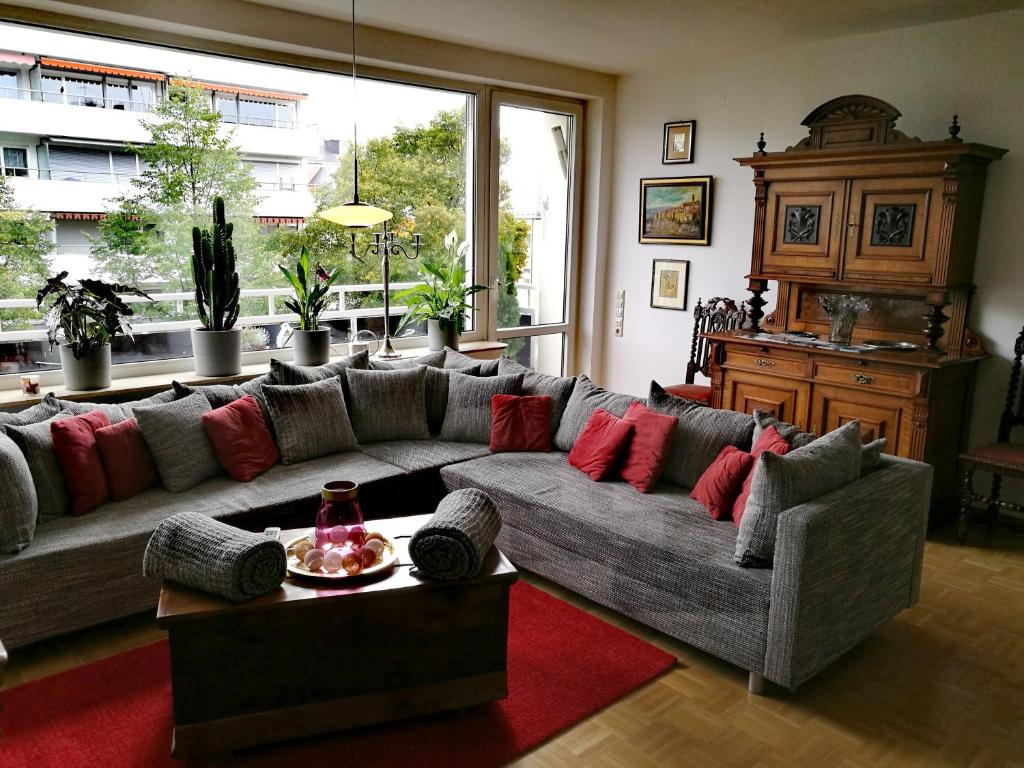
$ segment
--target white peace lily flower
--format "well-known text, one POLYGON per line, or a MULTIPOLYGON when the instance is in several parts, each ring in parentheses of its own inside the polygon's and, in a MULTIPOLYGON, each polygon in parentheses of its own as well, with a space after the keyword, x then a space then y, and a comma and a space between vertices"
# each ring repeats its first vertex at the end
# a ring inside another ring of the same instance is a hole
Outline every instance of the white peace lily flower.
POLYGON ((454 229, 449 232, 444 241, 446 249, 451 249, 455 244, 457 239, 457 235, 454 229))
POLYGON ((457 254, 458 252, 458 256, 464 258, 469 250, 469 242, 463 241, 458 247, 457 254))

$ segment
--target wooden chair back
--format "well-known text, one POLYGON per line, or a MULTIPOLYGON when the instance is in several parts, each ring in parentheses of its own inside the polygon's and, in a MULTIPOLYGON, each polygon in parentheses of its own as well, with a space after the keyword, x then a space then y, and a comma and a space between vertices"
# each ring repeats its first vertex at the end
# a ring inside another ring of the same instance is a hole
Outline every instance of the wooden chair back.
POLYGON ((1024 381, 1022 381, 1022 358, 1024 358, 1024 326, 1016 340, 1014 348, 1014 356, 1012 364, 1005 406, 1001 416, 997 442, 1009 442, 1013 428, 1017 426, 1024 426, 1024 381))
POLYGON ((742 328, 748 317, 747 307, 745 303, 738 306, 733 299, 722 297, 713 297, 704 305, 699 298, 694 309, 694 322, 690 356, 687 366, 685 382, 693 385, 697 371, 708 377, 710 370, 710 345, 707 339, 702 337, 701 333, 725 331, 742 328))

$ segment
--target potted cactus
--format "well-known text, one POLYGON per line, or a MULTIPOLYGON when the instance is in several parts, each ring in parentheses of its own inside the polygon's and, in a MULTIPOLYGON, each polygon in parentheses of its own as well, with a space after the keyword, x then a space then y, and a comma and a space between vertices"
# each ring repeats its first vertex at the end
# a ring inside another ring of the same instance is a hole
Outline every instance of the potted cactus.
POLYGON ((191 333, 196 372, 199 376, 226 376, 238 374, 241 369, 241 355, 242 337, 241 329, 233 328, 239 312, 239 277, 235 267, 235 256, 232 239, 233 225, 226 221, 223 197, 214 199, 212 231, 203 230, 198 227, 193 228, 193 254, 192 263, 197 309, 203 327, 194 329, 191 333))
POLYGON ((308 251, 304 246, 293 271, 282 265, 277 265, 293 287, 294 295, 283 302, 287 308, 298 316, 298 327, 292 330, 295 364, 311 367, 329 362, 331 328, 319 325, 319 318, 330 300, 330 288, 341 275, 337 267, 329 273, 320 263, 312 264, 308 251))

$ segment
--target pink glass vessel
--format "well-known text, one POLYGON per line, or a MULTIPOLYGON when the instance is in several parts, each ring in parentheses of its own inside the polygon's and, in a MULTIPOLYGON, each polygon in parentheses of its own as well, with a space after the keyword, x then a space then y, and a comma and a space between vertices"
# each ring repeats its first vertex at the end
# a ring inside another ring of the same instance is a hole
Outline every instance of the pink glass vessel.
MULTIPOLYGON (((315 546, 321 550, 338 543, 332 539, 332 529, 339 527, 363 526, 363 515, 357 499, 358 493, 358 484, 350 481, 332 481, 325 484, 322 489, 322 502, 317 514, 315 529, 315 546)), ((333 537, 337 539, 337 531, 333 537)))

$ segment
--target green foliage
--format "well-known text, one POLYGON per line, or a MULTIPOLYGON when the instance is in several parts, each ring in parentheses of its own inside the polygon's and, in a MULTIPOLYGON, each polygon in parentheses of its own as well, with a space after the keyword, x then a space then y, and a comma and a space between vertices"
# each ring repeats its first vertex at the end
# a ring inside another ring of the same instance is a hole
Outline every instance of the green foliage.
MULTIPOLYGON (((46 279, 50 273, 49 256, 55 248, 50 238, 52 226, 47 217, 36 212, 17 209, 13 192, 5 176, 0 175, 0 298, 31 298, 35 293, 40 282, 46 279)), ((0 310, 0 326, 4 330, 27 328, 39 316, 32 310, 0 310)))
POLYGON ((319 262, 313 268, 307 248, 303 247, 293 272, 282 265, 278 267, 290 283, 295 293, 294 298, 285 299, 285 306, 294 313, 299 315, 299 329, 304 331, 315 330, 319 327, 319 318, 328 303, 330 288, 337 280, 341 272, 335 267, 329 274, 319 262))
POLYGON ((396 298, 406 303, 407 309, 400 322, 399 329, 411 323, 437 319, 442 329, 454 324, 457 333, 462 333, 470 309, 469 297, 478 292, 488 290, 486 285, 467 285, 466 258, 469 243, 463 242, 456 245, 457 235, 453 229, 445 239, 445 255, 443 259, 426 259, 421 260, 422 276, 425 283, 399 293, 396 298))
POLYGON ((127 318, 134 314, 132 307, 121 299, 121 295, 128 294, 151 298, 133 286, 107 283, 99 280, 82 280, 78 285, 65 283, 68 271, 63 271, 52 278, 48 278, 44 287, 38 291, 36 298, 37 308, 41 309, 44 301, 49 297, 53 297, 53 301, 46 313, 47 336, 51 347, 62 340, 70 345, 76 359, 107 343, 119 333, 131 336, 131 326, 127 318))
POLYGON ((214 199, 212 231, 194 227, 192 231, 193 249, 192 265, 197 309, 204 328, 215 331, 226 331, 232 329, 239 314, 240 287, 232 238, 234 226, 226 221, 224 200, 218 196, 214 199))

